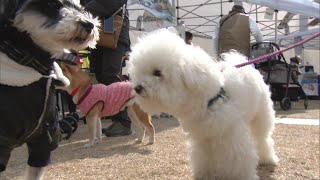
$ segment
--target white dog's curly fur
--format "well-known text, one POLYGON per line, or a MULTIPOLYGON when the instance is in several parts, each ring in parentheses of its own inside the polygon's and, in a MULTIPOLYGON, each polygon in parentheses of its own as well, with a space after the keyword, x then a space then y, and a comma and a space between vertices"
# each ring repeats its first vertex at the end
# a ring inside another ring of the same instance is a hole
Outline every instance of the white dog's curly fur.
POLYGON ((250 66, 239 68, 233 66, 247 60, 236 53, 228 53, 223 56, 225 61, 216 62, 206 53, 201 48, 188 45, 178 36, 166 30, 159 30, 141 39, 133 48, 130 57, 129 73, 135 86, 136 99, 143 109, 151 113, 167 112, 178 118, 184 130, 188 135, 188 147, 190 155, 190 161, 195 179, 244 180, 258 180, 257 169, 258 163, 275 164, 279 161, 274 149, 273 136, 275 114, 268 86, 264 82, 259 72, 250 66))

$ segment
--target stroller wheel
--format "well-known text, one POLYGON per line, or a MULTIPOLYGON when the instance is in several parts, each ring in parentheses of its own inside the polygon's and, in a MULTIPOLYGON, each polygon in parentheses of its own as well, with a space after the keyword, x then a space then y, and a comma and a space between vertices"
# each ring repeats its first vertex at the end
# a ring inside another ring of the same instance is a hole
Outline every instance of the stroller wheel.
POLYGON ((282 99, 280 103, 280 107, 285 111, 291 109, 291 100, 287 97, 286 97, 282 99))
POLYGON ((73 117, 77 122, 80 118, 78 114, 79 113, 73 112, 71 113, 70 113, 66 116, 68 117, 69 116, 73 117))
POLYGON ((73 133, 77 130, 78 126, 77 121, 75 118, 71 116, 67 116, 64 120, 66 121, 71 125, 72 129, 72 133, 73 133))
POLYGON ((69 122, 68 122, 64 120, 60 120, 59 123, 59 127, 62 135, 62 139, 67 140, 71 137, 72 133, 72 127, 69 122))
POLYGON ((305 99, 304 104, 305 109, 309 108, 308 107, 308 101, 306 100, 305 99))

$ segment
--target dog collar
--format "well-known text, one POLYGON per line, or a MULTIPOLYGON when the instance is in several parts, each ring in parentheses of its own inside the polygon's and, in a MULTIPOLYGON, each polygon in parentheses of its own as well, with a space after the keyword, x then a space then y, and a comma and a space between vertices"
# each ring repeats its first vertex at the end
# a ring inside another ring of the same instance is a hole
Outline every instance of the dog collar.
POLYGON ((79 98, 77 105, 78 103, 78 105, 82 103, 84 99, 88 96, 92 89, 92 84, 90 84, 90 85, 86 91, 80 99, 79 98))
POLYGON ((215 97, 211 98, 208 102, 208 107, 212 106, 216 101, 220 98, 224 99, 227 98, 225 90, 221 87, 219 92, 215 97))
POLYGON ((64 52, 63 55, 57 58, 56 61, 58 61, 68 64, 73 65, 77 65, 81 64, 80 59, 79 53, 73 51, 69 53, 64 52))
POLYGON ((12 26, 10 22, 5 22, 0 24, 0 32, 1 36, 0 39, 0 51, 6 54, 9 58, 22 65, 30 67, 37 71, 43 75, 49 75, 53 67, 52 67, 54 60, 51 56, 50 53, 37 46, 26 32, 21 32, 16 28, 12 26))
POLYGON ((73 97, 78 91, 80 87, 79 85, 78 87, 77 87, 72 91, 70 95, 73 97))

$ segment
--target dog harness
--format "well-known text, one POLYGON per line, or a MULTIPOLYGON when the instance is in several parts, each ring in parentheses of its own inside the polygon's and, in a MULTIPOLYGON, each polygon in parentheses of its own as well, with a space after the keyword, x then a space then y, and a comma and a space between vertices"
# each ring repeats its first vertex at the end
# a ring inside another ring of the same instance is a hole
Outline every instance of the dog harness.
POLYGON ((220 98, 224 99, 227 98, 225 90, 221 87, 219 92, 216 96, 212 98, 208 101, 208 105, 206 106, 210 107, 211 106, 220 98))
POLYGON ((43 75, 49 75, 50 71, 52 70, 52 66, 54 59, 52 59, 50 54, 35 44, 30 37, 26 32, 21 32, 16 28, 12 26, 9 22, 0 24, 0 35, 1 33, 0 42, 0 51, 4 53, 11 59, 18 63, 32 68, 37 71, 43 75))
POLYGON ((0 27, 0 51, 5 54, 13 61, 24 66, 30 67, 41 74, 40 79, 34 81, 30 84, 18 87, 2 84, 0 84, 0 112, 1 116, 0 121, 0 172, 5 170, 12 150, 17 147, 25 143, 27 144, 29 153, 28 164, 34 167, 42 167, 47 165, 50 161, 50 155, 51 151, 58 147, 58 143, 60 140, 60 132, 56 115, 56 102, 54 80, 48 76, 53 69, 53 65, 54 59, 52 59, 50 54, 35 44, 26 32, 21 32, 16 28, 12 26, 10 22, 1 20, 0 27))
POLYGON ((53 69, 52 65, 55 60, 66 62, 64 63, 78 64, 78 57, 75 52, 69 53, 63 53, 62 57, 56 58, 52 58, 49 52, 45 51, 33 42, 29 35, 25 32, 21 32, 16 28, 11 25, 11 23, 5 21, 0 23, 0 51, 6 54, 9 58, 22 65, 30 67, 38 72, 43 75, 49 75, 53 69))
POLYGON ((129 100, 133 98, 132 94, 131 94, 133 87, 132 88, 132 83, 128 82, 116 82, 107 86, 103 84, 99 84, 91 85, 85 93, 79 100, 78 104, 81 111, 82 112, 86 115, 88 114, 93 107, 93 106, 99 102, 103 102, 103 107, 101 111, 100 116, 111 116, 117 114, 120 110, 129 100))
POLYGON ((42 167, 47 165, 50 161, 50 152, 58 147, 58 143, 60 140, 60 132, 57 119, 55 89, 54 85, 51 78, 41 78, 40 80, 26 86, 18 87, 11 86, 0 84, 0 112, 1 116, 0 121, 0 172, 5 170, 7 164, 12 150, 17 147, 25 143, 27 144, 29 154, 28 165, 35 167, 42 167))

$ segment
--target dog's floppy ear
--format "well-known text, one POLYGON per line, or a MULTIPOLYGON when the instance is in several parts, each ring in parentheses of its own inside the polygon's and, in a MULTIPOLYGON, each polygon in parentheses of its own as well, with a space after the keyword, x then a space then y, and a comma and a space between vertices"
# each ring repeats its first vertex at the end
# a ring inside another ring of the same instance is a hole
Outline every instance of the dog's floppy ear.
POLYGON ((183 69, 181 74, 180 75, 183 85, 188 89, 194 91, 196 91, 200 89, 205 88, 207 81, 208 77, 207 79, 208 74, 200 69, 196 68, 191 68, 185 68, 183 69))
POLYGON ((203 95, 213 93, 209 91, 213 91, 217 88, 219 88, 222 86, 223 82, 221 73, 218 68, 219 67, 205 67, 205 65, 201 65, 197 66, 189 66, 182 69, 180 74, 183 85, 190 91, 199 94, 203 94, 203 95))

